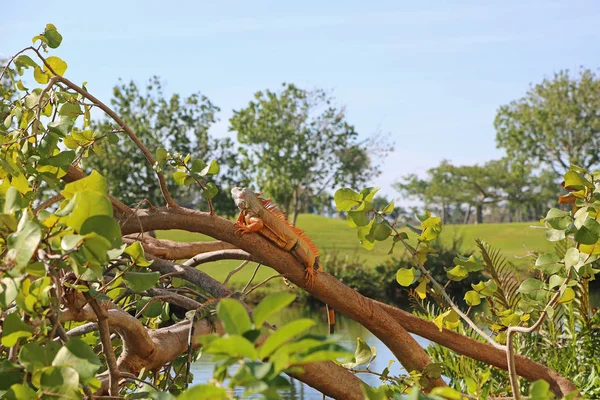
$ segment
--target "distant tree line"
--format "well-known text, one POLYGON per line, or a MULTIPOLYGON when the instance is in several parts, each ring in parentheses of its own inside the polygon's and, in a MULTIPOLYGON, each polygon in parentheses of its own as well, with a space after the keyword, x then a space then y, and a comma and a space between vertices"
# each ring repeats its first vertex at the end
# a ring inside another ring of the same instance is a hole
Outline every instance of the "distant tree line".
MULTIPOLYGON (((235 138, 214 138, 208 131, 218 120, 219 108, 199 92, 184 98, 177 94, 165 96, 160 79, 153 76, 142 90, 134 82, 120 83, 113 90, 112 107, 151 149, 165 148, 174 153, 191 154, 192 158, 213 159, 219 162, 221 189, 213 201, 217 213, 230 216, 236 213, 228 188, 235 185, 249 186, 276 200, 294 223, 299 213, 305 212, 337 217, 332 195, 327 189, 344 185, 358 187, 380 174, 380 162, 392 148, 383 136, 373 136, 361 142, 353 125, 348 122, 344 108, 337 105, 332 95, 323 89, 306 90, 285 82, 279 91, 258 91, 245 108, 234 110, 228 129, 236 134, 235 138)), ((530 88, 524 97, 499 108, 495 121, 497 145, 506 150, 506 157, 479 165, 454 165, 445 159, 423 176, 412 174, 401 178, 394 186, 403 199, 411 199, 439 215, 446 224, 531 221, 542 218, 547 208, 556 205, 561 177, 571 164, 591 169, 600 165, 600 81, 594 72, 583 68, 577 75, 562 71, 530 88)), ((152 203, 160 201, 160 190, 153 178, 153 171, 142 162, 143 156, 129 141, 115 140, 104 145, 104 150, 84 160, 85 167, 98 169, 111 183, 113 193, 130 204, 146 200, 152 203)), ((201 207, 205 200, 192 186, 177 186, 174 180, 168 179, 171 192, 182 205, 201 207)), ((396 207, 390 218, 411 219, 417 207, 407 208, 396 207)), ((100 132, 118 132, 119 128, 107 119, 91 127, 100 132)), ((376 200, 388 204, 390 200, 380 195, 376 200)))
MULTIPOLYGON (((212 199, 217 214, 233 216, 236 211, 228 189, 236 185, 249 186, 276 200, 294 223, 299 212, 312 212, 331 216, 335 209, 328 188, 344 185, 356 187, 380 174, 379 163, 391 148, 384 138, 374 137, 360 141, 354 127, 347 120, 344 108, 336 105, 333 97, 323 89, 306 90, 284 83, 280 91, 258 91, 245 109, 235 110, 229 122, 229 130, 237 134, 237 141, 227 138, 216 138, 210 135, 210 128, 217 122, 220 109, 200 92, 184 97, 177 94, 165 96, 160 78, 152 77, 142 90, 135 82, 119 83, 113 90, 112 107, 150 149, 164 148, 174 154, 191 155, 192 159, 216 160, 220 166, 220 192, 212 199)), ((151 168, 143 162, 144 157, 131 141, 116 138, 106 143, 97 152, 84 159, 85 168, 98 170, 112 184, 111 191, 128 204, 160 203, 161 193, 151 168)), ((180 204, 190 207, 201 207, 205 200, 194 186, 178 186, 175 180, 168 179, 170 192, 180 204)), ((103 133, 118 132, 119 128, 108 118, 92 126, 93 130, 103 133)))
POLYGON ((552 79, 545 79, 539 84, 532 86, 524 97, 499 108, 495 121, 498 147, 506 149, 507 156, 499 160, 493 160, 481 165, 454 166, 448 161, 442 161, 440 165, 427 171, 426 176, 408 175, 395 184, 395 188, 403 195, 419 200, 429 209, 437 211, 445 223, 468 223, 528 221, 543 219, 547 209, 557 204, 561 181, 561 177, 573 164, 590 170, 600 165, 600 81, 595 73, 583 68, 576 77, 563 70, 555 74, 552 79))

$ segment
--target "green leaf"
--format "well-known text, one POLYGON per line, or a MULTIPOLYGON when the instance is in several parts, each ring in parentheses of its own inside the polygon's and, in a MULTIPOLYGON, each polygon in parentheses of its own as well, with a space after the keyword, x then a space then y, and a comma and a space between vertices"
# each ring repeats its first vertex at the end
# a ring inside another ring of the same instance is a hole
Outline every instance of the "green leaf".
POLYGON ((369 221, 367 217, 367 213, 363 210, 361 211, 348 211, 348 221, 353 223, 354 224, 350 227, 360 227, 365 226, 369 224, 369 221))
POLYGON ((558 301, 560 303, 568 303, 572 301, 575 297, 575 293, 573 289, 569 287, 567 287, 564 292, 563 294, 558 301))
POLYGON ((245 358, 256 359, 258 356, 257 352, 253 344, 249 340, 242 336, 236 335, 232 335, 230 336, 217 338, 204 345, 205 352, 209 354, 225 354, 235 358, 245 358))
POLYGON ((113 210, 111 202, 106 195, 95 191, 86 190, 86 191, 76 193, 74 197, 74 210, 66 221, 67 226, 73 228, 76 232, 80 232, 83 224, 89 218, 94 216, 101 215, 112 217, 113 215, 113 210))
POLYGON ((43 35, 46 39, 46 42, 50 48, 58 48, 62 41, 62 35, 57 31, 56 27, 52 24, 47 24, 44 32, 43 35))
POLYGON ((208 384, 202 384, 193 387, 187 390, 177 397, 177 400, 195 400, 199 399, 216 400, 225 400, 229 399, 229 397, 226 390, 223 388, 208 384))
POLYGON ((105 238, 93 232, 84 235, 85 241, 82 247, 82 251, 87 259, 89 266, 101 267, 98 269, 88 270, 88 274, 93 273, 93 275, 82 275, 80 279, 87 280, 93 280, 97 278, 101 278, 102 272, 101 266, 108 262, 108 251, 111 247, 110 242, 105 238))
POLYGON ((17 297, 23 276, 20 276, 15 278, 8 276, 0 279, 0 308, 7 308, 17 297))
POLYGON ((185 186, 185 185, 190 183, 193 181, 186 172, 182 171, 177 171, 173 173, 173 178, 176 183, 181 186, 185 186))
POLYGON ((40 67, 36 65, 34 69, 34 78, 38 83, 43 84, 47 84, 49 80, 49 76, 43 72, 41 68, 40 67))
POLYGON ((21 349, 19 353, 19 362, 26 367, 29 372, 32 372, 40 368, 51 366, 54 358, 62 346, 55 342, 49 341, 42 345, 35 343, 26 343, 21 349))
MULTIPOLYGON (((0 391, 6 390, 13 386, 17 383, 23 381, 22 373, 22 369, 20 365, 12 362, 8 360, 0 360, 0 391)), ((23 400, 19 398, 18 400, 23 400)))
POLYGON ((64 236, 61 241, 61 247, 63 250, 68 251, 74 248, 83 242, 85 238, 81 235, 75 234, 70 234, 64 236))
POLYGON ((78 392, 79 376, 75 370, 67 366, 57 366, 55 367, 48 367, 41 370, 40 381, 40 389, 51 393, 60 398, 78 398, 79 390, 78 392))
POLYGON ((72 199, 76 192, 90 191, 94 191, 106 195, 108 192, 108 186, 105 178, 95 170, 93 170, 90 175, 86 177, 76 181, 66 184, 64 190, 60 193, 67 199, 72 199))
POLYGON ((566 189, 575 190, 582 190, 586 188, 592 189, 594 188, 593 184, 586 179, 583 175, 577 172, 571 170, 564 175, 564 179, 565 183, 564 185, 566 189))
POLYGON ((354 207, 360 204, 362 200, 362 196, 351 189, 347 188, 343 188, 336 191, 334 198, 336 206, 339 211, 349 211, 354 207))
POLYGON ((596 243, 600 238, 600 224, 594 219, 588 216, 583 225, 575 234, 574 238, 578 243, 588 245, 592 245, 596 243))
POLYGON ((562 285, 565 280, 566 279, 558 275, 552 275, 549 280, 549 281, 548 285, 549 289, 553 289, 562 285))
MULTIPOLYGON (((21 384, 13 384, 6 393, 6 400, 37 400, 38 397, 35 391, 28 386, 21 384)), ((0 373, 0 380, 4 380, 1 371, 0 373)), ((0 391, 1 390, 5 389, 0 387, 0 391)))
POLYGON ((392 229, 387 222, 383 221, 380 222, 375 224, 373 232, 373 238, 378 241, 383 241, 387 239, 392 233, 392 229))
POLYGON ((297 295, 285 292, 278 292, 276 293, 272 293, 266 296, 258 305, 254 310, 253 317, 255 326, 258 328, 262 326, 265 321, 272 315, 286 307, 294 301, 297 295))
POLYGON ((80 382, 84 385, 94 378, 96 373, 102 366, 102 364, 97 356, 87 343, 80 339, 76 338, 71 338, 58 352, 52 363, 53 366, 68 366, 72 368, 78 373, 80 382))
POLYGON ((6 347, 11 347, 15 345, 21 338, 27 338, 32 336, 33 328, 25 323, 21 320, 17 313, 12 313, 7 315, 4 321, 3 326, 1 344, 6 347))
POLYGON ((547 400, 555 397, 550 390, 550 385, 545 381, 540 379, 534 382, 530 385, 529 398, 531 400, 547 400))
POLYGON ((206 163, 200 159, 195 159, 192 164, 191 168, 190 168, 192 172, 194 172, 198 173, 204 169, 206 168, 206 163))
POLYGON ((136 302, 136 310, 143 310, 142 315, 149 318, 155 318, 161 315, 163 308, 163 304, 159 301, 155 301, 151 303, 146 307, 146 304, 152 299, 149 297, 143 297, 136 302))
POLYGON ((580 255, 580 253, 578 249, 574 247, 567 249, 564 259, 565 265, 565 266, 568 270, 579 263, 580 255))
POLYGON ((562 230, 567 229, 572 219, 569 213, 555 208, 553 208, 548 211, 545 220, 553 229, 562 230))
POLYGON ((535 263, 535 268, 549 275, 554 274, 558 272, 563 268, 563 264, 561 264, 559 258, 553 253, 542 253, 538 258, 535 263))
POLYGON ((455 281, 460 281, 464 279, 468 276, 469 272, 466 268, 460 265, 456 265, 455 267, 450 270, 446 271, 447 273, 447 277, 452 280, 455 281))
POLYGON ((73 161, 75 159, 76 155, 74 151, 68 150, 70 151, 63 151, 57 155, 49 158, 46 160, 47 164, 58 167, 66 166, 70 165, 73 161))
MULTIPOLYGON (((18 189, 14 186, 10 186, 7 191, 5 196, 5 200, 3 210, 4 214, 11 215, 22 208, 20 204, 21 202, 21 196, 18 189)), ((9 225, 12 227, 11 230, 16 230, 16 225, 17 224, 13 223, 9 225)), ((13 221, 15 220, 13 216, 13 221)))
POLYGON ((202 176, 212 175, 216 175, 220 171, 220 167, 217 161, 215 160, 211 160, 209 165, 202 169, 199 173, 202 176))
POLYGON ((160 277, 160 272, 125 272, 123 275, 123 279, 132 290, 141 292, 151 288, 155 286, 158 281, 160 277))
MULTIPOLYGON (((62 76, 66 71, 67 67, 67 63, 58 57, 54 56, 49 56, 51 57, 46 58, 46 62, 52 69, 56 74, 62 76)), ((51 76, 53 75, 53 73, 49 71, 45 65, 44 66, 44 72, 51 76)))
POLYGON ((41 229, 38 223, 31 221, 26 221, 20 229, 20 230, 8 236, 7 240, 8 250, 5 260, 6 265, 14 265, 18 268, 25 267, 31 259, 41 240, 42 234, 41 229))
POLYGON ((394 211, 395 206, 393 201, 387 205, 381 212, 384 214, 388 214, 394 211))
POLYGON ((160 162, 161 161, 166 160, 168 155, 168 151, 164 148, 158 148, 156 151, 156 156, 155 154, 156 161, 160 162))
POLYGON ((47 126, 49 131, 61 137, 67 136, 71 131, 73 129, 74 123, 73 119, 64 115, 60 115, 55 121, 49 122, 47 126))
POLYGON ((397 271, 396 275, 396 279, 399 284, 406 287, 411 285, 416 279, 417 278, 415 269, 411 267, 412 268, 402 268, 397 271))
POLYGON ((78 103, 64 103, 60 108, 58 114, 61 115, 65 116, 71 119, 76 119, 78 116, 83 114, 81 107, 78 103))
POLYGON ((241 303, 234 299, 225 298, 219 301, 217 308, 217 312, 218 318, 222 321, 225 331, 230 334, 242 335, 253 327, 247 311, 241 303))
POLYGON ((464 299, 469 306, 475 306, 480 304, 481 300, 479 295, 476 291, 472 290, 468 291, 467 291, 464 297, 464 299))
POLYGON ((533 278, 529 278, 521 283, 520 287, 518 288, 517 292, 527 294, 532 293, 532 292, 541 290, 544 288, 544 284, 540 280, 533 278))
POLYGON ((153 261, 148 261, 145 257, 145 253, 142 245, 138 240, 127 247, 124 251, 127 254, 132 258, 133 263, 139 266, 146 267, 150 266, 153 261))
POLYGON ((343 368, 353 368, 359 365, 365 364, 369 362, 373 357, 373 352, 370 346, 361 338, 357 336, 357 345, 355 351, 354 358, 353 362, 342 364, 343 368))
POLYGON ((111 244, 112 248, 119 248, 123 243, 121 230, 119 225, 112 216, 104 215, 96 215, 87 219, 81 226, 80 233, 84 235, 91 232, 94 232, 107 239, 111 244))
POLYGON ((218 193, 218 187, 212 182, 207 182, 205 188, 202 193, 203 197, 207 199, 211 199, 215 197, 218 193))
POLYGON ((363 201, 367 202, 372 203, 375 195, 380 189, 376 187, 370 187, 363 189, 360 193, 363 201))
POLYGON ((285 325, 273 333, 266 340, 259 349, 259 356, 262 360, 267 357, 275 351, 280 346, 289 340, 316 325, 315 321, 308 319, 299 319, 285 325))

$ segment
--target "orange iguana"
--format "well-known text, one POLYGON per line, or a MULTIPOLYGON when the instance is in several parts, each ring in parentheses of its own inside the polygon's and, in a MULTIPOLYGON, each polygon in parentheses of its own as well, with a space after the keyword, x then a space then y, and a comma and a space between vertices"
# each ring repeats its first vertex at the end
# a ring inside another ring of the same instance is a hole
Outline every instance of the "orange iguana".
MULTIPOLYGON (((270 200, 261 198, 258 194, 247 188, 234 187, 231 191, 233 199, 241 212, 235 225, 237 229, 236 233, 258 232, 281 248, 293 254, 305 267, 305 278, 309 288, 313 287, 316 274, 323 270, 318 258, 319 251, 308 236, 301 230, 291 225, 286 218, 285 214, 270 200)), ((331 334, 333 332, 334 317, 332 309, 328 308, 328 316, 331 334)))

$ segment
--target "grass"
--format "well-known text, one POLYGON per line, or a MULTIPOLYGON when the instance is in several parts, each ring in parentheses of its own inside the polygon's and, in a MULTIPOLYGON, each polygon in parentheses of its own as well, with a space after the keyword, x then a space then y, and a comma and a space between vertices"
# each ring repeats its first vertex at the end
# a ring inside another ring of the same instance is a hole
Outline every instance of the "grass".
MULTIPOLYGON (((528 261, 517 258, 524 256, 530 251, 550 251, 553 245, 545 240, 543 229, 535 229, 530 226, 542 226, 536 223, 506 223, 504 224, 458 225, 449 225, 445 226, 441 236, 442 243, 451 244, 455 238, 462 239, 461 253, 468 254, 476 248, 475 239, 479 238, 502 250, 505 256, 516 264, 525 266, 528 261)), ((311 237, 323 255, 334 252, 341 254, 359 258, 365 267, 373 267, 394 257, 398 258, 403 255, 402 249, 398 245, 393 255, 387 255, 391 245, 391 241, 381 242, 376 243, 375 248, 370 251, 363 249, 357 238, 356 230, 348 226, 345 220, 327 218, 320 216, 304 214, 299 216, 297 225, 311 237)), ((228 272, 239 265, 239 261, 222 261, 204 265, 199 268, 222 282, 228 272)), ((156 232, 158 238, 180 241, 192 241, 213 240, 204 235, 177 230, 156 232)), ((249 279, 256 265, 250 264, 232 278, 232 282, 240 286, 249 279)), ((273 269, 261 266, 253 283, 257 283, 269 276, 277 273, 273 269)))

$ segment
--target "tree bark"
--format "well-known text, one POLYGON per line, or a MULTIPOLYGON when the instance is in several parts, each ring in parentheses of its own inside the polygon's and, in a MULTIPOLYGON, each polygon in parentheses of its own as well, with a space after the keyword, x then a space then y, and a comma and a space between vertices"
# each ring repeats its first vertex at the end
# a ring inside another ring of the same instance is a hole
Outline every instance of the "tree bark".
POLYGON ((482 224, 483 222, 483 205, 481 204, 477 204, 476 207, 476 224, 482 224))
POLYGON ((471 212, 471 204, 468 204, 466 213, 465 215, 464 224, 468 224, 471 212))

